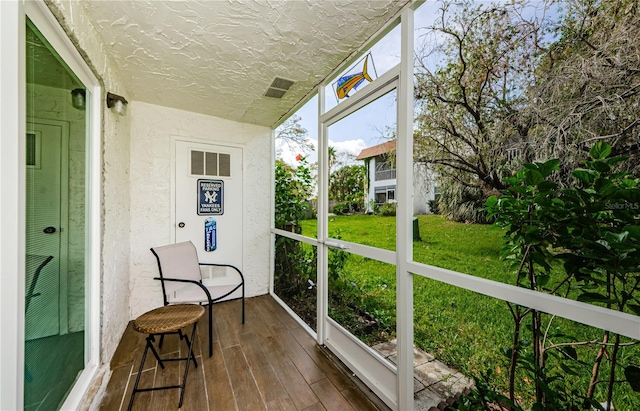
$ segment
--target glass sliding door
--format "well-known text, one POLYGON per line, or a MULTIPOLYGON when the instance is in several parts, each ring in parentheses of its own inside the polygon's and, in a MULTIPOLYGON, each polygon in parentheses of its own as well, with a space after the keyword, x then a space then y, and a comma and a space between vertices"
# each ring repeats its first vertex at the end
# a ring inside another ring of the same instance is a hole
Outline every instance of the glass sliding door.
POLYGON ((86 101, 88 92, 83 84, 31 21, 27 19, 26 36, 26 72, 27 120, 25 140, 26 154, 24 161, 26 181, 25 285, 24 409, 57 409, 61 407, 87 362, 86 344, 85 261, 86 229, 86 154, 87 128, 86 101))

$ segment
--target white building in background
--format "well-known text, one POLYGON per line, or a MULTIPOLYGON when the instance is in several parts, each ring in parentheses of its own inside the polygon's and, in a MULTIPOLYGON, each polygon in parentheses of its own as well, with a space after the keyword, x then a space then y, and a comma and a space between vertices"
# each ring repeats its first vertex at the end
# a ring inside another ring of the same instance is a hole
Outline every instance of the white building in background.
MULTIPOLYGON (((366 196, 367 212, 370 212, 373 204, 381 205, 387 202, 396 202, 396 165, 395 160, 396 140, 394 139, 362 150, 355 160, 364 160, 367 178, 366 196)), ((434 174, 425 163, 414 163, 413 172, 414 181, 413 210, 414 215, 430 213, 429 201, 434 199, 439 195, 437 183, 434 174)))

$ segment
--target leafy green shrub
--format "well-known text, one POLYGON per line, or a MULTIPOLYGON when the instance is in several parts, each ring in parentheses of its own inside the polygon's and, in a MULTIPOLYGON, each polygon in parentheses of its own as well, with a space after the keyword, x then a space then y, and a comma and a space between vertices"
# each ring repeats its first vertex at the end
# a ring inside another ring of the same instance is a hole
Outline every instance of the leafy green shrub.
POLYGON ((307 162, 305 157, 300 157, 298 166, 294 168, 280 160, 276 161, 275 178, 275 228, 285 229, 287 224, 291 224, 299 227, 298 221, 304 218, 309 207, 309 198, 312 192, 312 176, 307 162))
MULTIPOLYGON (((312 180, 310 171, 305 158, 300 156, 298 166, 294 168, 281 161, 276 161, 275 178, 275 227, 299 233, 301 232, 300 220, 304 219, 310 207, 309 198, 311 194, 312 180)), ((277 237, 275 245, 276 249, 275 258, 275 287, 278 294, 285 299, 301 295, 307 288, 307 284, 309 280, 315 281, 315 265, 309 263, 315 257, 304 250, 300 242, 284 237, 277 237), (310 272, 305 272, 306 268, 310 272)))
POLYGON ((368 207, 366 211, 370 214, 370 213, 377 214, 379 213, 379 206, 375 201, 374 199, 370 199, 368 203, 368 207))
POLYGON ((344 166, 331 173, 329 180, 329 199, 337 201, 351 203, 351 212, 359 212, 365 202, 364 197, 366 182, 366 171, 364 165, 353 165, 349 166, 344 166))
MULTIPOLYGON (((274 288, 278 296, 284 300, 310 326, 315 330, 316 306, 316 295, 315 284, 317 280, 317 247, 311 247, 296 240, 281 236, 276 236, 275 246, 274 277, 274 288)), ((281 161, 276 162, 275 179, 276 186, 275 195, 275 227, 281 229, 291 227, 294 232, 301 233, 301 226, 300 221, 308 218, 315 213, 313 205, 314 201, 309 201, 312 194, 312 180, 307 161, 304 157, 299 157, 297 167, 293 167, 281 161)), ((344 266, 349 257, 349 253, 339 250, 334 250, 329 256, 329 280, 332 289, 339 290, 346 286, 343 278, 344 266)), ((340 203, 333 212, 348 213, 349 209, 349 203, 340 203)), ((333 238, 340 238, 340 231, 334 233, 333 238)))
POLYGON ((337 215, 345 215, 349 213, 349 207, 348 203, 337 203, 333 208, 332 212, 337 215))
POLYGON ((363 211, 363 209, 360 201, 348 201, 346 202, 338 203, 333 206, 332 212, 337 215, 346 215, 355 213, 359 213, 363 211))
POLYGON ((438 199, 438 211, 445 217, 450 220, 460 222, 483 223, 487 223, 487 213, 484 207, 486 198, 481 188, 468 186, 455 182, 444 183, 442 192, 438 199))
POLYGON ((362 198, 358 198, 360 199, 350 200, 347 203, 347 204, 351 213, 360 213, 364 211, 363 209, 364 201, 362 198))
POLYGON ((383 216, 396 216, 396 213, 397 203, 393 202, 387 202, 380 206, 379 213, 383 216))
POLYGON ((439 196, 438 198, 431 200, 428 201, 428 203, 429 209, 432 214, 436 214, 436 215, 440 214, 439 203, 439 196))
MULTIPOLYGON (((637 220, 637 212, 640 207, 640 179, 634 178, 627 172, 616 172, 626 157, 610 157, 612 150, 609 144, 599 141, 590 150, 590 159, 571 173, 576 180, 573 186, 563 190, 551 178, 552 173, 558 171, 560 161, 556 159, 542 163, 524 164, 523 169, 507 181, 510 185, 501 196, 492 196, 486 201, 489 212, 506 231, 504 253, 505 258, 512 260, 516 275, 515 284, 529 289, 565 297, 571 293, 577 293, 577 300, 636 315, 640 315, 640 253, 640 227, 637 220), (553 261, 563 261, 564 277, 551 276, 553 261)), ((513 346, 503 350, 509 361, 509 399, 515 404, 524 395, 515 391, 516 371, 522 369, 533 383, 535 394, 531 410, 580 409, 603 409, 600 405, 604 393, 607 405, 613 403, 614 387, 640 392, 640 369, 638 357, 625 350, 625 338, 604 329, 599 341, 591 336, 589 341, 576 341, 575 337, 564 334, 558 326, 550 333, 552 319, 539 311, 507 303, 514 321, 513 346), (579 376, 582 369, 590 373, 590 380, 585 393, 565 382, 570 375, 579 376), (604 385, 597 396, 596 387, 604 385), (620 387, 620 383, 628 383, 628 387, 620 387)))

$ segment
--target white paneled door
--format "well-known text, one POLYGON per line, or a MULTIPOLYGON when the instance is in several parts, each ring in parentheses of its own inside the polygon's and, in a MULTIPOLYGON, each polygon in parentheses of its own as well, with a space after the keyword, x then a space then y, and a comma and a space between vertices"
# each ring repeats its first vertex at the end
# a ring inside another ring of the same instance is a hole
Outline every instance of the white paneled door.
MULTIPOLYGON (((243 262, 243 149, 238 147, 177 140, 175 144, 175 217, 174 226, 176 243, 191 240, 197 249, 200 262, 206 262, 232 264, 242 270, 243 262)), ((224 270, 213 270, 202 272, 206 283, 223 284, 228 281, 232 281, 235 274, 228 273, 224 270)), ((228 298, 239 297, 239 291, 228 298)))

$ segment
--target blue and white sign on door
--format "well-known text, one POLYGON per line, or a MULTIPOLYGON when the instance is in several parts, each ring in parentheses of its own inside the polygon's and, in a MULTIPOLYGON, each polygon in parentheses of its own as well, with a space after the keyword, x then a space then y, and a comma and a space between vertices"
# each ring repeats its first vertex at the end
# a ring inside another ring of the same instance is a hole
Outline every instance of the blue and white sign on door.
POLYGON ((217 250, 217 224, 215 220, 211 217, 207 217, 205 220, 205 238, 204 242, 205 246, 205 252, 211 252, 217 250))
POLYGON ((208 180, 200 179, 196 182, 198 183, 198 195, 199 197, 197 215, 220 215, 224 214, 224 182, 220 180, 208 180))

